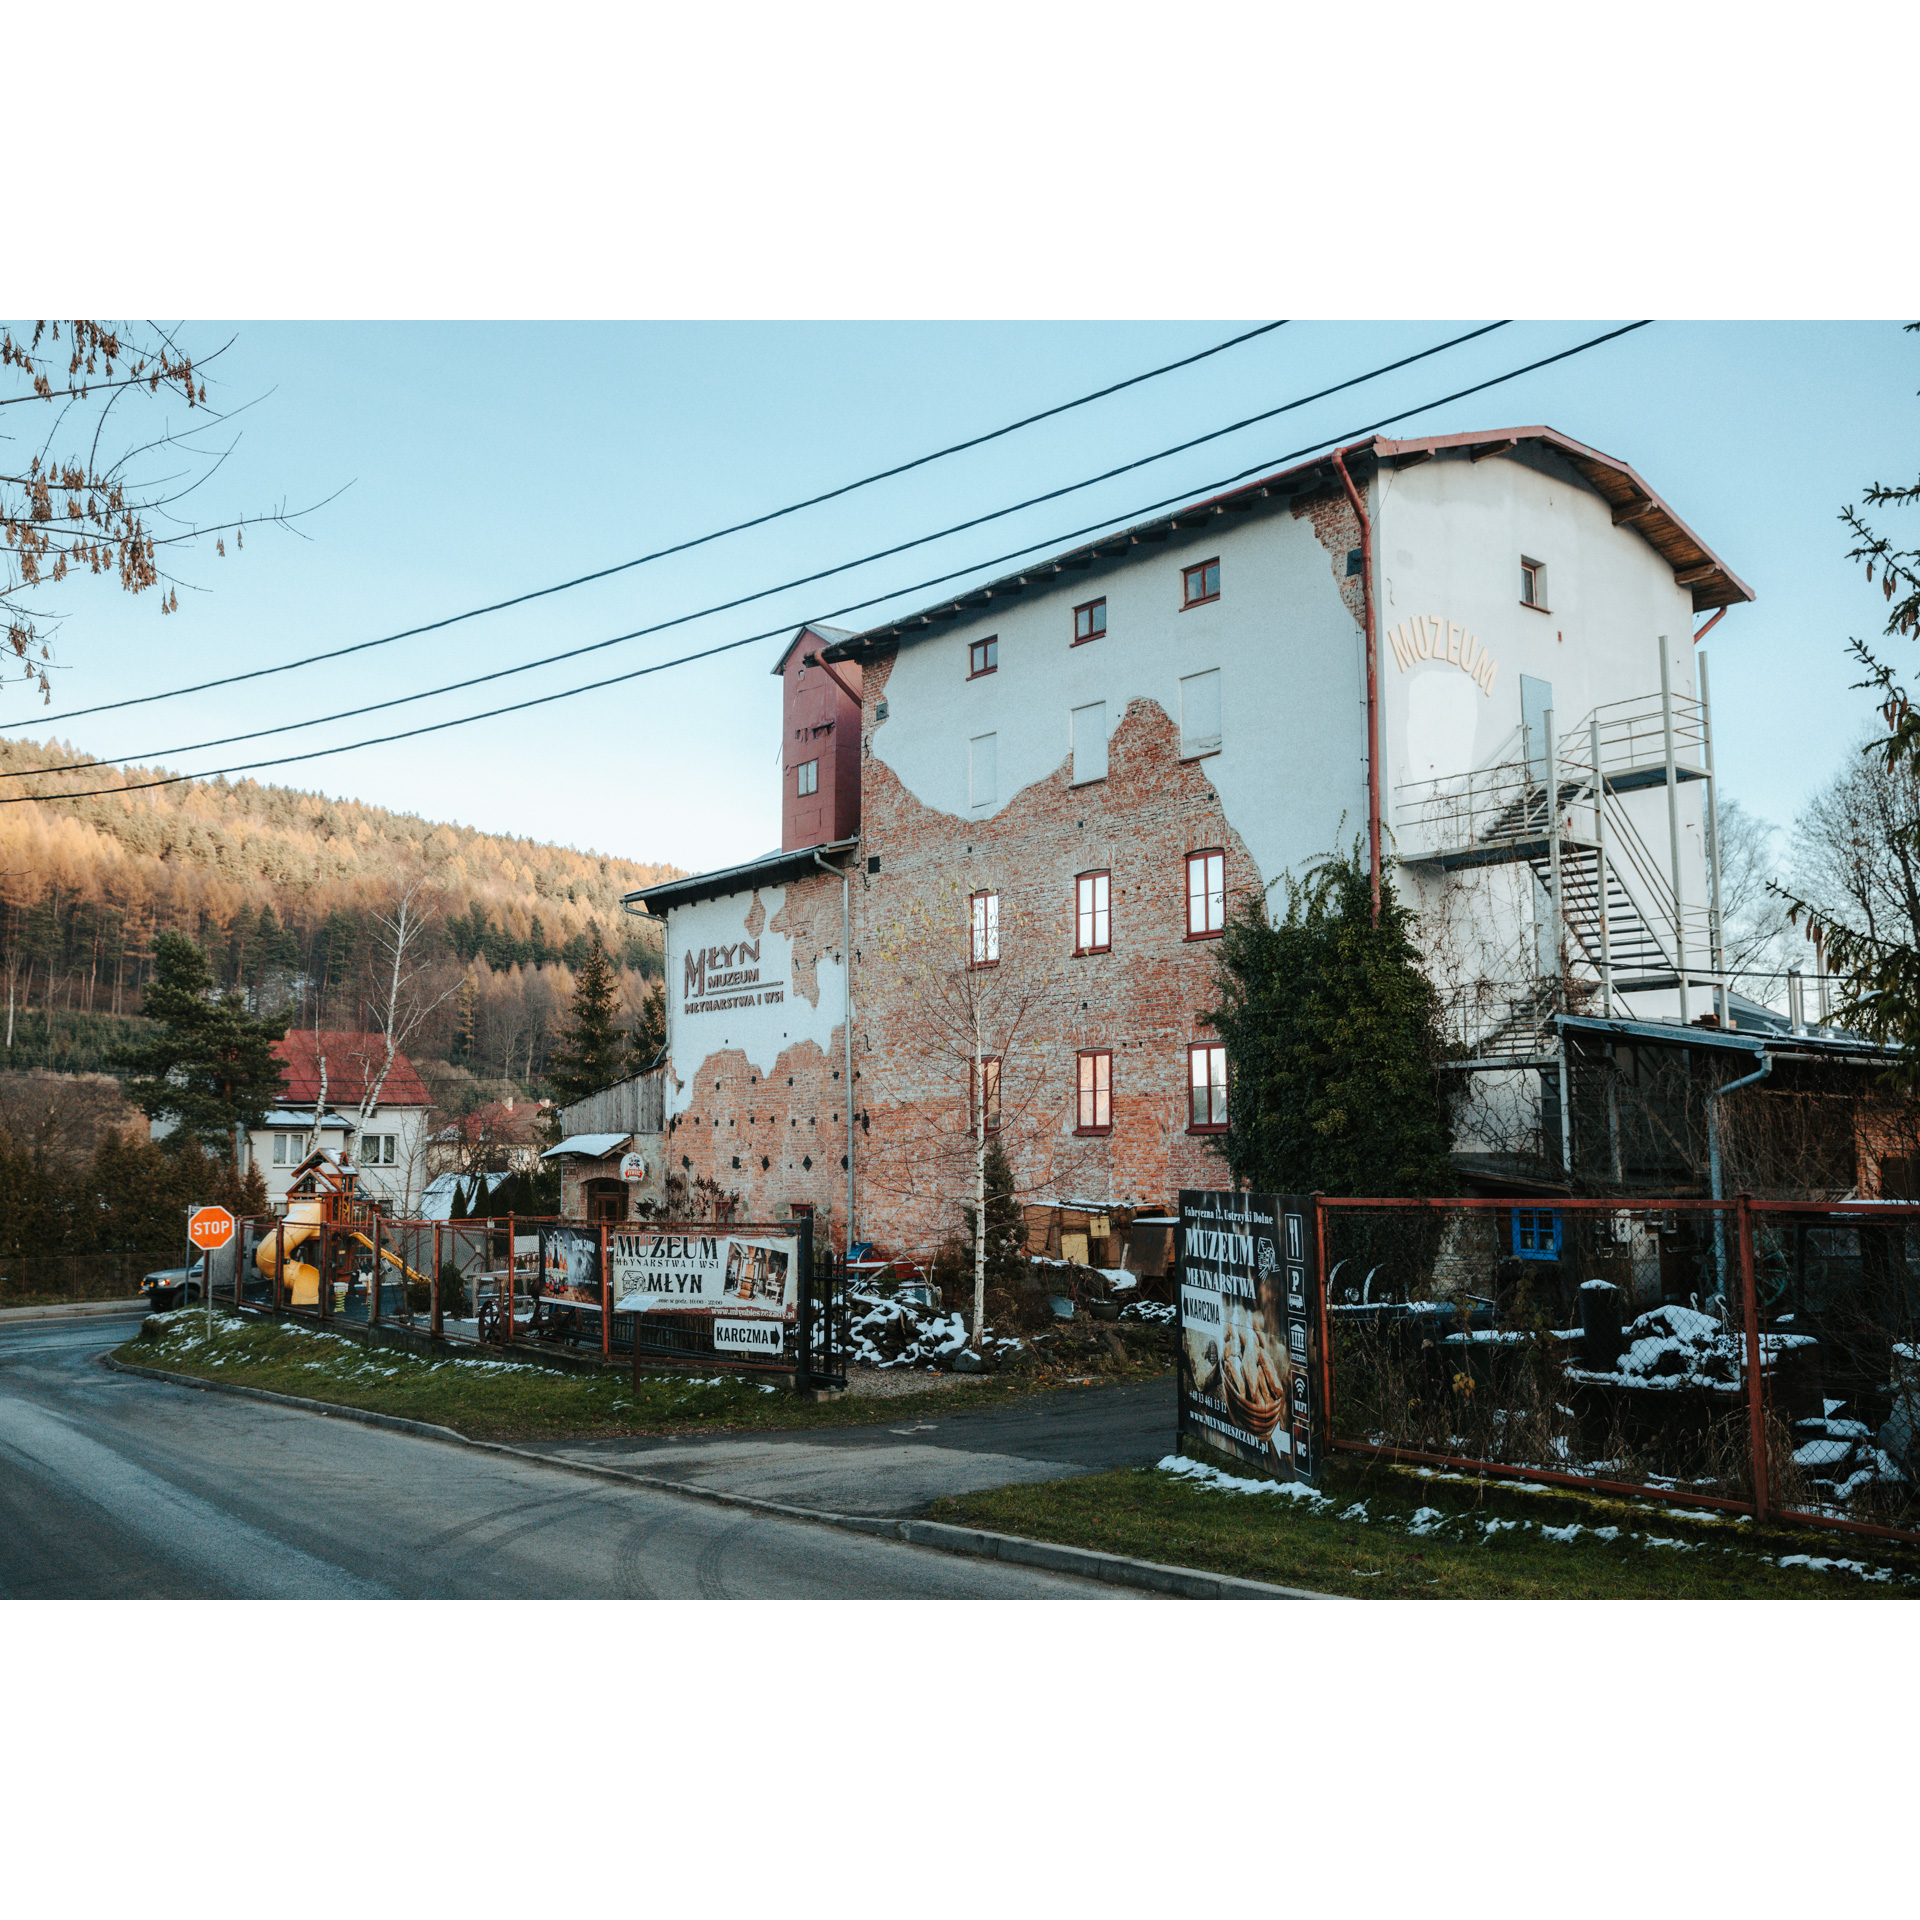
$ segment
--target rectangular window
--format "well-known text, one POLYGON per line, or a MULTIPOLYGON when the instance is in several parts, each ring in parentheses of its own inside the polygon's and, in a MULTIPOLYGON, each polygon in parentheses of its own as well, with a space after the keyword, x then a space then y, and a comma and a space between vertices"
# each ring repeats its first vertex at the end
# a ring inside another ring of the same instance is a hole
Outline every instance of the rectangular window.
POLYGON ((1196 1044, 1189 1047, 1190 1132, 1224 1131, 1227 1126, 1227 1068, 1225 1046, 1217 1044, 1196 1044))
POLYGON ((273 1138, 273 1147, 272 1162, 277 1168, 293 1163, 293 1154, 294 1138, 284 1133, 276 1133, 273 1138))
MULTIPOLYGON (((1001 1060, 993 1056, 984 1056, 980 1062, 980 1080, 985 1081, 985 1126, 988 1133, 998 1132, 1001 1125, 1001 1060)), ((977 1131, 981 1121, 981 1105, 973 1065, 969 1062, 970 1091, 970 1131, 977 1131)))
POLYGON ((1220 591, 1220 561, 1216 558, 1183 570, 1183 609, 1219 598, 1220 591))
POLYGON ((1181 710, 1181 753, 1183 758, 1193 758, 1218 752, 1221 746, 1221 675, 1218 669, 1182 678, 1180 682, 1181 710))
POLYGON ((1076 953, 1107 952, 1111 948, 1110 874, 1106 870, 1078 875, 1076 882, 1076 953))
POLYGON ((1547 574, 1544 564, 1523 557, 1521 563, 1521 604, 1543 611, 1548 611, 1547 574))
POLYGON ((978 677, 995 672, 997 668, 997 637, 992 637, 971 643, 969 654, 969 678, 978 677))
POLYGON ((971 944, 972 964, 976 966, 995 965, 998 961, 998 892, 977 892, 971 896, 971 944))
POLYGON ((1189 855, 1187 861, 1187 939, 1219 936, 1224 927, 1224 853, 1219 850, 1203 850, 1189 855))
POLYGON ((1110 1050, 1095 1050, 1078 1053, 1078 1073, 1076 1131, 1082 1134, 1105 1134, 1111 1132, 1111 1075, 1112 1055, 1110 1050))
POLYGON ((797 790, 800 798, 817 793, 819 764, 817 759, 799 765, 797 772, 797 790))
POLYGON ((1517 1209, 1513 1213, 1512 1246, 1515 1255, 1522 1260, 1553 1261, 1559 1258, 1562 1248, 1562 1224, 1559 1214, 1549 1210, 1517 1209))
POLYGON ((1104 636, 1107 630, 1107 600, 1103 597, 1074 608, 1074 633, 1073 644, 1078 645, 1104 636))
POLYGON ((997 734, 974 737, 970 742, 969 773, 970 804, 975 807, 993 805, 996 799, 997 767, 997 734))
POLYGON ((1108 743, 1105 702, 1097 702, 1071 711, 1072 784, 1076 786, 1106 779, 1108 770, 1108 743))

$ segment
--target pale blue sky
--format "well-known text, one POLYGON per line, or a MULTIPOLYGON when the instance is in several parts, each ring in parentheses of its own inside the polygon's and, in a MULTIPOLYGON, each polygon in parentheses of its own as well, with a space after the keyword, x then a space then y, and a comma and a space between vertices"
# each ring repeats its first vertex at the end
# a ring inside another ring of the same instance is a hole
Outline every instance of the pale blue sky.
MULTIPOLYGON (((209 737, 360 704, 616 633, 847 559, 1095 471, 1468 330, 1472 322, 1301 322, 1146 387, 771 527, 506 614, 248 687, 65 723, 71 709, 356 641, 593 568, 831 486, 1219 340, 1252 322, 934 323, 257 324, 197 327, 202 347, 238 331, 219 369, 228 403, 258 395, 236 454, 205 495, 208 512, 344 493, 292 535, 261 531, 238 558, 190 557, 178 617, 88 582, 64 588, 54 706, 41 712, 10 682, 0 712, 5 731, 195 770, 352 738, 358 722, 194 756, 167 751, 209 737)), ((1404 434, 1544 421, 1631 463, 1758 593, 1710 638, 1724 789, 1785 825, 1872 717, 1844 658, 1848 635, 1877 633, 1884 604, 1847 559, 1837 513, 1870 479, 1911 480, 1920 464, 1920 340, 1891 323, 1669 322, 1388 430, 1404 434)), ((778 841, 776 639, 711 662, 402 746, 366 749, 259 776, 480 826, 699 869, 751 856, 778 841)), ((1606 331, 1607 322, 1525 322, 1363 388, 1017 518, 570 665, 399 710, 378 731, 500 704, 842 607, 1136 509, 1606 331)), ((891 610, 937 596, 908 590, 891 610)))

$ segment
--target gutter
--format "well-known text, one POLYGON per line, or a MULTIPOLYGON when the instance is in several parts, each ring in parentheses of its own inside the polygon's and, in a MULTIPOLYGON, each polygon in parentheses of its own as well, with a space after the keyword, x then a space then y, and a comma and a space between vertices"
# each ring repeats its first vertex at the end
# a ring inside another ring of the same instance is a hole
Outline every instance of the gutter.
POLYGON ((1368 816, 1371 916, 1377 928, 1381 909, 1381 805, 1379 760, 1378 689, 1377 657, 1372 579, 1371 525, 1367 511, 1344 463, 1344 448, 1332 453, 1330 462, 1341 480, 1359 524, 1365 637, 1368 787, 1368 816))
MULTIPOLYGON (((845 982, 843 1036, 846 1089, 846 1162, 847 1184, 845 1254, 850 1261, 854 1244, 855 1164, 852 1025, 853 1021, 852 972, 853 953, 850 942, 850 885, 851 863, 837 869, 843 882, 843 970, 845 982)), ((816 848, 812 856, 822 872, 831 873, 835 871, 816 848)), ((857 836, 853 844, 857 850, 857 836)))

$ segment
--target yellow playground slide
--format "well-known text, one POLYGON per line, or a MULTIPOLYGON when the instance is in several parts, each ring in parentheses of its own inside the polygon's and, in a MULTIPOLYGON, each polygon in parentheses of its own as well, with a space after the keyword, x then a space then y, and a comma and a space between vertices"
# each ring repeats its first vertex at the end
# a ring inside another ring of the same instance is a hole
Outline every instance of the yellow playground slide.
MULTIPOLYGON (((294 1258, 297 1251, 320 1235, 323 1203, 320 1199, 292 1201, 289 1206, 284 1231, 268 1234, 258 1245, 255 1258, 259 1271, 271 1281, 283 1245, 286 1259, 282 1276, 287 1306, 319 1308, 320 1270, 308 1261, 294 1258)), ((378 1248, 379 1257, 413 1282, 426 1285, 426 1277, 415 1271, 389 1248, 378 1248)), ((372 1238, 353 1230, 347 1236, 371 1252, 376 1251, 372 1238)))

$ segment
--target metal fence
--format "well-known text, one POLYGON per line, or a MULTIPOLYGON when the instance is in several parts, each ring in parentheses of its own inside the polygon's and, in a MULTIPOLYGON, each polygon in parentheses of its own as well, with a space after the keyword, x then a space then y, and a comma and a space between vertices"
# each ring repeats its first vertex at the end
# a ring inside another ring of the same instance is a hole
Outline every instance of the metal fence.
MULTIPOLYGON (((299 1222, 268 1215, 238 1222, 236 1251, 214 1258, 214 1300, 311 1324, 403 1328, 433 1342, 503 1353, 511 1349, 556 1351, 635 1366, 678 1365, 734 1371, 795 1373, 803 1386, 845 1386, 847 1276, 844 1260, 821 1248, 804 1267, 795 1321, 784 1328, 780 1355, 745 1357, 715 1348, 712 1314, 614 1312, 608 1242, 621 1228, 521 1215, 442 1222, 395 1220, 370 1212, 334 1222, 299 1222), (543 1283, 543 1236, 556 1230, 597 1241, 599 1306, 549 1295, 543 1283)), ((727 1226, 725 1234, 794 1233, 795 1222, 777 1227, 727 1226)), ((801 1232, 802 1248, 811 1250, 811 1232, 801 1232)))
POLYGON ((1625 1207, 1613 1200, 1386 1201, 1319 1198, 1320 1370, 1327 1439, 1334 1450, 1920 1540, 1920 1206, 1679 1200, 1625 1207))

